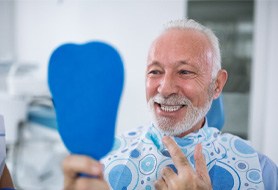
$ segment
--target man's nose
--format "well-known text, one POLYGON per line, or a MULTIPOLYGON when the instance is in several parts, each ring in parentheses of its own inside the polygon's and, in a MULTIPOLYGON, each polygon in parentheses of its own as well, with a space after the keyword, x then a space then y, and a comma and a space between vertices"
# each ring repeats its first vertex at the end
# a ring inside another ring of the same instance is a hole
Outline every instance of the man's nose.
POLYGON ((168 97, 173 94, 177 94, 178 92, 178 87, 176 82, 173 76, 169 74, 165 74, 163 78, 161 79, 158 89, 158 91, 162 96, 167 97, 168 97))

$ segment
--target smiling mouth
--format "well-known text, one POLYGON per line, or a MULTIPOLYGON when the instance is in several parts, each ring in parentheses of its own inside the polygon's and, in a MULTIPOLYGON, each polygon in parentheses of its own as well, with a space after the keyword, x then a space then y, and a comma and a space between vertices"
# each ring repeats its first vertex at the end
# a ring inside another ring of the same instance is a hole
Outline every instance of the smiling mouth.
POLYGON ((185 106, 186 105, 167 105, 159 104, 157 103, 162 111, 169 112, 174 112, 179 110, 185 106))

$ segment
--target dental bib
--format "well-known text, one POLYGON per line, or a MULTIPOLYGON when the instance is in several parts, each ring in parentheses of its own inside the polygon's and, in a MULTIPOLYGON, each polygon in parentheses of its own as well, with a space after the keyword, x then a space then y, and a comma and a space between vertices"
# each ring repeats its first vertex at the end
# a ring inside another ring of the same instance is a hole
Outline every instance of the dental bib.
POLYGON ((92 42, 80 45, 74 44, 65 44, 57 48, 52 54, 49 62, 48 77, 48 81, 54 104, 59 132, 65 145, 70 152, 74 154, 78 154, 87 155, 98 160, 108 153, 111 149, 113 144, 116 118, 119 103, 122 91, 124 79, 124 70, 121 58, 117 51, 113 47, 106 43, 100 42, 92 42))
MULTIPOLYGON (((197 143, 201 143, 203 148, 203 153, 205 157, 207 166, 212 184, 214 190, 243 189, 264 189, 264 185, 262 181, 262 174, 257 153, 252 147, 248 145, 247 141, 243 140, 238 137, 228 134, 221 134, 219 130, 212 127, 208 127, 206 122, 204 127, 198 131, 190 134, 182 138, 173 138, 186 156, 192 166, 194 167, 194 149, 197 143)), ((149 127, 140 127, 135 130, 126 133, 116 138, 113 150, 102 161, 105 165, 105 177, 112 190, 125 189, 137 189, 154 190, 154 182, 160 178, 160 173, 163 168, 168 166, 177 172, 169 153, 162 143, 163 134, 154 126, 149 127)))

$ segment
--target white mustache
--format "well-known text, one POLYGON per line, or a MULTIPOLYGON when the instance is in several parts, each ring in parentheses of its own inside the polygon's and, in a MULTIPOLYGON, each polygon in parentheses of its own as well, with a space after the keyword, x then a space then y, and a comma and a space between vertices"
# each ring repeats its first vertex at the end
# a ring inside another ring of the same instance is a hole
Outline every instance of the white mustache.
POLYGON ((153 102, 155 102, 159 104, 168 105, 186 105, 184 106, 192 105, 191 101, 187 98, 186 97, 174 94, 166 98, 159 94, 155 95, 152 99, 153 99, 153 102))

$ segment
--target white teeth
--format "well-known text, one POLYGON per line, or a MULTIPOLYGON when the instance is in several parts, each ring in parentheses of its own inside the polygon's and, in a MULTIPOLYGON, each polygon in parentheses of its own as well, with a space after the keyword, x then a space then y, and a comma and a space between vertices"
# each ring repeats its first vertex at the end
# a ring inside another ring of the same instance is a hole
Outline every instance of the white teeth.
POLYGON ((175 106, 161 105, 161 109, 164 111, 169 112, 173 112, 179 110, 182 106, 183 105, 175 106))

